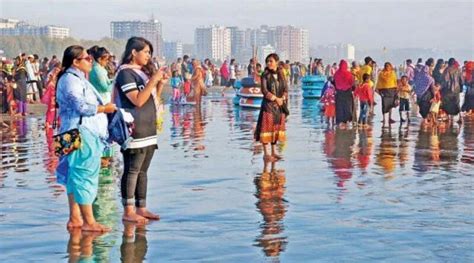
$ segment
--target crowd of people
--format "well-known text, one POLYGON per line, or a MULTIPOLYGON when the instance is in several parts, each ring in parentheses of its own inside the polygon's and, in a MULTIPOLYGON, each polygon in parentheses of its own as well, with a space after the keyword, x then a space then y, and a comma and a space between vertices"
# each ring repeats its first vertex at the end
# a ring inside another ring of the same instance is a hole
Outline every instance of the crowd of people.
POLYGON ((423 125, 436 125, 440 123, 446 123, 453 124, 457 116, 457 123, 463 124, 462 111, 468 116, 473 115, 474 95, 473 79, 474 61, 465 61, 462 68, 454 58, 447 60, 439 59, 435 65, 434 59, 429 57, 424 64, 422 59, 418 59, 417 64, 413 65, 411 58, 406 60, 406 65, 397 69, 389 62, 384 63, 383 69, 378 70, 375 61, 370 57, 366 57, 364 66, 360 66, 357 62, 353 62, 351 69, 347 61, 341 60, 338 67, 332 67, 324 73, 322 63, 318 60, 314 65, 317 69, 311 71, 316 75, 325 74, 329 80, 324 87, 321 100, 324 114, 329 124, 345 128, 351 123, 364 128, 368 126, 368 116, 374 116, 375 94, 380 95, 383 126, 394 124, 396 122, 392 117, 392 109, 399 107, 400 122, 410 122, 410 109, 412 104, 416 105, 423 120, 423 125), (461 93, 465 91, 463 104, 461 104, 461 93))
MULTIPOLYGON (((103 232, 111 229, 96 222, 91 207, 97 193, 99 171, 103 161, 115 155, 110 148, 111 141, 120 143, 124 166, 120 189, 124 211, 122 220, 140 223, 159 219, 158 215, 147 210, 147 172, 157 146, 157 136, 163 87, 169 80, 172 91, 172 103, 178 103, 192 101, 199 109, 202 98, 211 86, 224 86, 222 92, 235 86, 237 80, 243 77, 245 68, 234 59, 224 61, 219 68, 207 58, 202 62, 186 55, 167 66, 159 65, 157 60, 153 58, 153 44, 140 36, 128 39, 120 63, 106 47, 93 46, 88 49, 75 45, 66 48, 61 61, 55 56, 40 61, 38 55, 21 54, 12 61, 2 60, 1 69, 2 113, 9 112, 13 118, 21 118, 27 115, 27 105, 31 103, 43 103, 47 105, 45 128, 51 130, 58 129, 54 139, 59 160, 56 172, 58 182, 65 185, 68 196, 70 216, 66 227, 103 232)), ((324 66, 322 59, 313 59, 308 66, 298 62, 281 61, 278 55, 273 53, 267 56, 263 66, 253 57, 247 65, 247 76, 252 77, 263 93, 263 99, 253 138, 263 145, 265 162, 274 162, 282 159, 276 148, 277 143, 286 140, 286 120, 290 113, 288 109, 288 88, 297 86, 305 75, 325 75, 328 80, 323 90, 320 102, 329 125, 347 128, 350 123, 362 128, 368 128, 370 116, 374 116, 375 94, 380 95, 384 126, 395 122, 392 117, 392 110, 399 106, 400 122, 410 122, 410 108, 415 100, 425 125, 437 125, 439 121, 454 122, 454 117, 458 115, 458 122, 462 122, 461 111, 469 115, 474 115, 474 61, 466 61, 462 68, 453 57, 447 61, 428 58, 424 64, 420 58, 415 66, 408 58, 406 65, 397 69, 387 61, 380 71, 371 57, 366 57, 362 66, 355 62, 350 65, 346 60, 324 66), (463 88, 467 86, 462 107, 460 99, 463 88)))

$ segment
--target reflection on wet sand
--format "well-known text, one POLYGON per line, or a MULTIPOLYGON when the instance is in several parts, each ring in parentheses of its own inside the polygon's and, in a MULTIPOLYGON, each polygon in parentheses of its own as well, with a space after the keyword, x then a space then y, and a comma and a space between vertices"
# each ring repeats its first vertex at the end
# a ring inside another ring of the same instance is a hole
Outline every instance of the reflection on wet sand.
POLYGON ((392 131, 392 129, 389 125, 389 128, 382 129, 381 137, 379 146, 378 151, 375 157, 375 164, 382 168, 383 174, 386 176, 392 176, 396 166, 397 150, 396 140, 392 131))
POLYGON ((45 134, 47 145, 47 153, 46 158, 43 158, 44 165, 47 172, 45 178, 49 188, 51 189, 53 196, 58 197, 65 192, 65 188, 61 185, 56 183, 56 178, 55 171, 59 161, 58 157, 55 154, 55 150, 53 145, 53 141, 54 129, 50 128, 45 128, 45 134))
POLYGON ((205 135, 205 127, 207 123, 205 120, 205 114, 203 117, 202 108, 195 106, 194 107, 185 105, 170 105, 170 111, 172 116, 171 135, 171 145, 176 148, 180 146, 185 149, 185 152, 192 152, 194 158, 207 157, 204 153, 206 148, 204 143, 205 135))
POLYGON ((463 146, 464 146, 461 159, 461 162, 465 164, 474 164, 474 121, 472 116, 471 115, 471 120, 465 122, 463 130, 463 142, 464 140, 463 146))
POLYGON ((128 223, 124 223, 124 231, 122 239, 122 243, 120 247, 121 257, 121 262, 126 263, 138 263, 142 262, 145 258, 148 248, 148 244, 146 236, 146 230, 144 225, 139 225, 132 223, 126 222, 128 223))
MULTIPOLYGON (((440 125, 436 127, 421 127, 419 131, 414 153, 414 159, 413 170, 420 172, 425 172, 433 169, 437 167, 444 168, 446 171, 456 167, 459 160, 459 129, 456 127, 450 127, 446 125, 440 125)), ((465 129, 471 124, 466 123, 465 129)))
POLYGON ((336 185, 341 188, 345 188, 344 187, 345 182, 351 179, 353 174, 353 166, 352 157, 354 153, 355 147, 356 131, 351 129, 327 129, 325 132, 325 140, 323 146, 323 151, 327 157, 330 167, 334 172, 336 176, 337 180, 336 185))
MULTIPOLYGON (((26 136, 27 134, 27 120, 24 118, 17 118, 19 119, 14 119, 8 123, 10 128, 2 132, 2 136, 1 141, 2 145, 1 162, 2 169, 8 170, 13 168, 14 171, 20 173, 26 172, 29 170, 28 165, 28 147, 25 143, 27 140, 26 136)), ((19 182, 19 186, 26 186, 19 182)))
POLYGON ((280 253, 284 251, 287 243, 287 238, 283 235, 284 227, 283 221, 287 208, 287 204, 284 198, 286 180, 284 171, 275 168, 275 162, 271 163, 265 162, 263 173, 255 178, 254 181, 256 188, 256 196, 258 200, 256 204, 258 211, 263 215, 263 223, 260 225, 261 231, 260 235, 256 237, 255 244, 256 246, 261 247, 266 257, 279 257, 280 253), (269 165, 271 166, 269 172, 268 169, 269 165))
POLYGON ((83 231, 79 228, 74 228, 69 231, 70 236, 69 241, 67 247, 67 252, 69 256, 68 262, 72 263, 79 262, 95 262, 94 257, 94 242, 104 233, 83 231))

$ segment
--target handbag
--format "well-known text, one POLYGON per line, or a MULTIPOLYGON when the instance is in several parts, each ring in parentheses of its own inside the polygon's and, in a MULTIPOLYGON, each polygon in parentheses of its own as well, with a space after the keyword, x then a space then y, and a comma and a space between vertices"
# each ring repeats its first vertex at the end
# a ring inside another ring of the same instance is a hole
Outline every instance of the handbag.
MULTIPOLYGON (((72 152, 80 148, 81 144, 81 138, 80 134, 79 129, 75 128, 59 134, 53 136, 53 141, 54 151, 56 155, 57 156, 61 157, 67 155, 72 152)), ((81 119, 82 121, 82 117, 81 115, 81 119)))
MULTIPOLYGON (((75 128, 53 136, 53 144, 55 155, 59 157, 62 157, 80 148, 81 146, 81 138, 80 133, 78 128, 75 128)), ((79 127, 82 123, 82 114, 79 121, 79 127)), ((66 72, 73 75, 79 78, 76 74, 70 72, 66 72)), ((58 108, 57 95, 55 99, 56 101, 56 106, 58 108)), ((56 110, 55 122, 57 118, 58 110, 56 110)), ((83 89, 83 93, 85 97, 85 89, 83 89)), ((52 124, 56 127, 56 123, 52 124)))

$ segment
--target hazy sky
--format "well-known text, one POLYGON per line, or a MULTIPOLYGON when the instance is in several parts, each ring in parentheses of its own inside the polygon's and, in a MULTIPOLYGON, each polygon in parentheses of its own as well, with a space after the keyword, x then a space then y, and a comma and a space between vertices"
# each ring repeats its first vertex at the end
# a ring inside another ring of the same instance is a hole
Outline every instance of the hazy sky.
POLYGON ((180 40, 186 43, 193 43, 194 27, 213 24, 229 26, 236 25, 242 28, 258 26, 262 24, 275 25, 291 24, 309 29, 310 35, 310 45, 315 46, 320 44, 337 43, 353 43, 358 48, 377 48, 385 46, 391 48, 410 47, 425 47, 447 49, 474 49, 474 0, 453 1, 449 0, 421 0, 401 1, 375 0, 369 1, 351 0, 340 1, 332 0, 320 1, 314 0, 176 0, 4 0, 0 0, 0 16, 25 20, 34 24, 55 24, 70 27, 72 36, 87 39, 98 39, 104 36, 110 36, 110 21, 138 19, 142 20, 149 19, 153 15, 162 22, 164 38, 170 40, 180 40))

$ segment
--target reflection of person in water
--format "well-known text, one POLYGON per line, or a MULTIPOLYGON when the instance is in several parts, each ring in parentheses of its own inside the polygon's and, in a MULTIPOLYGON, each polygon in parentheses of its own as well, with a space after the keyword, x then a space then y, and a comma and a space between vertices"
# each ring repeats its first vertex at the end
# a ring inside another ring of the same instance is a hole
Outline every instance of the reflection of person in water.
MULTIPOLYGON (((463 129, 463 134, 464 144, 463 142, 464 147, 461 158, 461 162, 465 164, 470 164, 470 165, 474 164, 474 122, 471 120, 466 120, 463 129)), ((474 85, 473 88, 474 90, 474 85)))
POLYGON ((427 127, 423 127, 419 129, 417 141, 415 145, 414 155, 413 170, 420 172, 425 172, 430 170, 431 168, 432 157, 431 152, 431 136, 432 132, 427 127))
POLYGON ((146 231, 144 225, 138 225, 134 223, 128 222, 124 222, 124 231, 122 239, 122 243, 120 247, 121 257, 121 261, 124 263, 138 263, 142 262, 145 258, 147 251, 148 246, 147 245, 146 231))
POLYGON ((69 255, 69 259, 68 262, 85 262, 94 261, 93 254, 94 256, 94 241, 104 233, 88 231, 83 231, 79 228, 72 228, 69 230, 70 238, 68 244, 67 251, 69 255))
POLYGON ((194 150, 197 151, 201 151, 205 150, 205 146, 202 143, 203 140, 205 136, 205 123, 203 119, 201 109, 200 107, 196 107, 194 110, 193 115, 193 142, 194 150))
POLYGON ((382 168, 384 173, 389 174, 393 172, 395 168, 397 152, 395 142, 395 140, 392 135, 390 127, 389 129, 382 129, 381 142, 380 141, 379 151, 376 155, 376 159, 375 163, 382 168))
POLYGON ((337 187, 344 187, 344 183, 349 180, 352 176, 352 167, 353 169, 352 157, 354 149, 355 138, 355 131, 346 129, 338 129, 334 130, 330 129, 325 132, 325 140, 323 146, 323 150, 326 155, 331 168, 334 172, 337 177, 337 187))
POLYGON ((373 139, 372 130, 370 129, 360 129, 359 131, 358 129, 359 135, 359 144, 357 156, 359 169, 360 168, 366 170, 367 168, 370 163, 370 159, 372 152, 373 143, 373 139))
POLYGON ((458 146, 459 139, 458 138, 459 132, 459 128, 451 125, 452 126, 447 126, 445 131, 440 127, 438 128, 440 145, 439 144, 440 152, 440 158, 442 161, 441 166, 447 170, 454 168, 458 164, 459 158, 459 154, 460 150, 458 146))
POLYGON ((398 144, 399 150, 398 157, 399 163, 401 167, 404 167, 407 162, 408 162, 410 154, 411 154, 409 148, 409 126, 403 127, 400 123, 399 134, 399 146, 398 144))
POLYGON ((267 168, 270 163, 265 162, 264 166, 264 170, 261 176, 256 177, 254 181, 256 188, 256 196, 258 200, 256 205, 263 217, 263 222, 261 225, 261 234, 256 239, 256 246, 261 247, 266 257, 278 257, 283 250, 284 252, 287 242, 286 237, 282 235, 284 228, 283 221, 287 208, 284 198, 285 186, 286 179, 284 173, 284 171, 275 169, 275 162, 271 163, 271 170, 269 173, 267 168))

